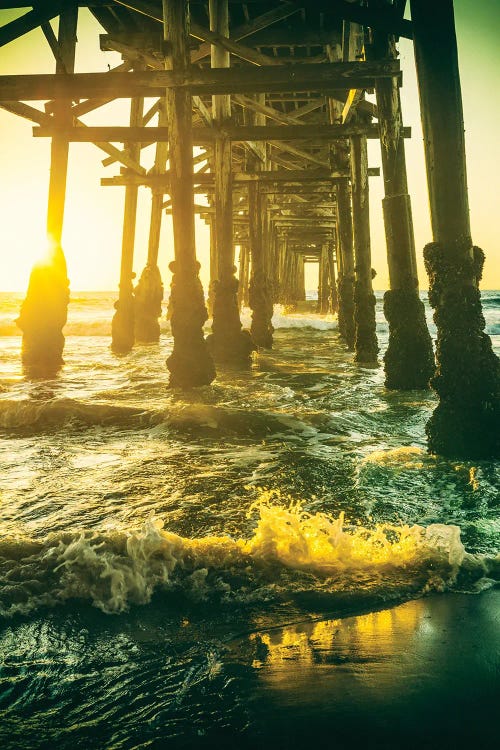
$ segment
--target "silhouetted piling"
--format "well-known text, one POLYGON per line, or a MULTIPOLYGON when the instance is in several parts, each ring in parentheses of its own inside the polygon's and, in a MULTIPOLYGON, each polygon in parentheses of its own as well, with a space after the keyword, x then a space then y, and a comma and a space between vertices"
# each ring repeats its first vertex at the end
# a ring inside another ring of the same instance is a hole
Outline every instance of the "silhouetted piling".
MULTIPOLYGON (((194 216, 194 197, 192 180, 193 158, 191 93, 185 89, 167 89, 166 94, 170 165, 175 261, 169 265, 173 273, 170 300, 170 316, 174 345, 173 351, 167 360, 171 386, 187 388, 209 384, 215 378, 215 369, 203 335, 203 325, 208 318, 202 286, 199 277, 199 264, 196 259, 194 216)), ((167 50, 167 67, 181 75, 186 73, 190 64, 189 53, 189 32, 187 7, 186 3, 163 0, 164 31, 167 50)))
MULTIPOLYGON (((404 390, 428 388, 430 379, 434 371, 434 355, 425 317, 425 309, 418 292, 418 277, 410 197, 408 191, 401 105, 398 80, 394 78, 376 80, 377 104, 385 195, 383 205, 390 287, 384 296, 384 313, 389 325, 389 342, 384 358, 386 379, 385 383, 388 388, 404 390)), ((367 47, 367 59, 397 59, 395 37, 375 30, 372 34, 372 44, 367 47)), ((371 5, 382 9, 388 5, 387 0, 371 0, 371 5)))
POLYGON ((258 182, 251 182, 248 189, 249 197, 249 237, 252 262, 252 269, 249 287, 249 302, 252 312, 251 336, 257 347, 271 348, 273 343, 273 328, 272 324, 273 306, 273 292, 270 280, 266 274, 264 254, 265 250, 262 224, 263 220, 260 187, 258 182))
MULTIPOLYGON (((116 311, 112 321, 112 350, 118 354, 127 354, 133 347, 135 337, 134 332, 135 308, 133 282, 134 277, 133 266, 138 194, 138 186, 131 184, 125 187, 124 217, 123 221, 119 294, 118 300, 115 304, 116 311)), ((130 113, 130 126, 137 126, 142 124, 142 119, 144 99, 140 97, 131 98, 130 113)), ((136 161, 140 161, 140 143, 132 142, 126 145, 128 155, 136 161)))
POLYGON ((349 349, 354 349, 355 337, 354 304, 354 256, 351 199, 351 192, 347 180, 343 180, 337 187, 337 212, 339 251, 341 262, 337 285, 338 295, 338 320, 339 330, 349 349))
MULTIPOLYGON (((47 214, 47 231, 49 250, 46 260, 35 265, 31 273, 26 298, 22 304, 17 324, 23 332, 22 361, 26 376, 34 378, 49 378, 54 376, 63 364, 63 352, 65 339, 62 331, 66 323, 69 298, 69 282, 64 254, 61 247, 64 217, 69 147, 68 141, 62 134, 54 134, 51 143, 51 159, 47 214)), ((74 67, 78 10, 76 5, 61 10, 57 43, 59 53, 56 65, 56 73, 65 74, 73 72, 74 67)), ((59 100, 54 103, 54 120, 61 128, 72 123, 71 101, 59 100)))
POLYGON ((469 218, 463 116, 452 0, 442 0, 437 4, 429 0, 412 0, 411 7, 414 32, 414 44, 420 99, 433 236, 434 242, 426 246, 424 255, 430 282, 429 301, 435 311, 434 318, 438 332, 436 353, 437 369, 431 383, 439 395, 440 401, 426 427, 430 451, 451 457, 490 458, 500 455, 500 364, 491 347, 491 342, 485 332, 478 284, 481 277, 484 253, 472 245, 469 218))
MULTIPOLYGON (((135 340, 142 343, 158 343, 160 336, 160 325, 159 320, 162 310, 161 305, 164 294, 164 289, 158 264, 158 259, 163 212, 163 205, 164 197, 162 191, 153 188, 152 193, 150 223, 147 259, 146 265, 134 290, 135 302, 135 324, 134 328, 135 340)), ((165 172, 168 149, 168 144, 164 142, 158 142, 156 146, 155 159, 153 173, 158 175, 165 172)), ((166 103, 162 98, 159 107, 159 126, 165 126, 167 122, 166 103)))
POLYGON ((378 346, 376 332, 375 307, 376 301, 372 286, 373 271, 371 265, 371 255, 369 213, 368 167, 366 136, 353 136, 351 140, 351 170, 353 221, 353 231, 355 262, 354 315, 355 321, 355 359, 358 363, 371 364, 377 362, 378 346))
MULTIPOLYGON (((242 330, 238 301, 238 280, 235 275, 237 270, 234 264, 232 179, 232 150, 231 141, 224 137, 217 137, 215 144, 214 164, 215 168, 215 245, 218 273, 217 280, 212 283, 213 303, 213 318, 212 333, 206 341, 216 361, 246 362, 255 348, 250 333, 242 330)), ((228 0, 209 0, 210 31, 229 37, 229 15, 228 0)), ((213 100, 213 120, 218 127, 223 127, 231 122, 231 103, 229 95, 214 95, 213 100)), ((230 53, 219 46, 211 45, 211 63, 213 68, 230 68, 230 53)))
POLYGON ((20 315, 16 322, 23 333, 22 360, 26 375, 31 378, 51 378, 56 375, 63 363, 63 353, 65 338, 62 332, 67 320, 67 311, 69 300, 69 286, 64 255, 60 247, 55 247, 46 262, 35 265, 31 273, 26 297, 21 306, 20 315))

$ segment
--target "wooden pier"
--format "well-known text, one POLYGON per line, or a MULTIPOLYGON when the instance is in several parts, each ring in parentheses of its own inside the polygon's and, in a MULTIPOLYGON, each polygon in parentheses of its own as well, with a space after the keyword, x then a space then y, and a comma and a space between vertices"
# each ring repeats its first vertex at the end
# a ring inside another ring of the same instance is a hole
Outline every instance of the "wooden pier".
MULTIPOLYGON (((103 177, 101 185, 125 190, 118 300, 112 328, 112 347, 118 354, 128 353, 136 343, 158 341, 163 286, 158 261, 162 215, 172 214, 174 241, 169 312, 175 348, 167 362, 172 387, 188 388, 212 383, 218 362, 246 363, 254 350, 273 347, 273 303, 292 309, 304 299, 304 262, 318 263, 319 313, 338 312, 339 332, 359 364, 376 365, 378 353, 369 224, 369 181, 381 172, 367 161, 367 139, 380 139, 384 188, 383 211, 390 285, 383 302, 391 338, 384 359, 387 388, 408 390, 434 387, 441 400, 428 425, 429 449, 443 455, 484 458, 499 455, 500 368, 484 329, 478 285, 485 255, 473 245, 469 223, 462 108, 452 0, 410 0, 411 21, 405 17, 406 0, 347 1, 237 0, 68 0, 42 3, 0 28, 0 47, 40 26, 54 57, 54 73, 0 76, 0 107, 33 123, 33 136, 52 139, 47 232, 53 250, 51 266, 33 271, 18 323, 23 332, 23 360, 28 376, 47 377, 61 367, 69 286, 61 243, 69 143, 90 142, 108 155, 104 163, 116 171, 103 177), (408 190, 404 143, 411 133, 404 123, 400 92, 402 83, 397 46, 400 37, 413 39, 423 127, 433 238, 424 251, 438 333, 436 364, 420 298, 410 196, 408 190), (74 73, 78 10, 86 6, 101 26, 100 49, 120 53, 123 63, 106 73, 74 73), (208 316, 195 245, 195 213, 211 226, 209 305, 213 331, 206 341, 202 330, 208 316), (135 284, 134 255, 138 192, 149 189, 152 198, 147 263, 135 284), (119 97, 130 100, 129 122, 97 127, 86 125, 84 116, 119 97), (148 173, 141 163, 141 149, 156 143, 154 167, 148 173), (247 302, 252 310, 251 331, 241 330, 240 309, 247 302), (49 21, 59 16, 57 37, 49 21), (156 100, 146 110, 145 98, 156 100)), ((22 8, 23 3, 3 2, 0 8, 22 8)))

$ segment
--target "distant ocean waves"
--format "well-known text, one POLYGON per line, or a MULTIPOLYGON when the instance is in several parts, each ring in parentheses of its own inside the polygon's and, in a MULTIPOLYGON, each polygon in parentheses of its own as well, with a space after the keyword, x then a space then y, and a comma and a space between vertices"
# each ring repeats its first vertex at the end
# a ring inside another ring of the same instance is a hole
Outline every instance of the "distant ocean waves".
MULTIPOLYGON (((110 337, 111 333, 111 322, 114 312, 113 307, 116 295, 108 292, 104 293, 88 292, 72 298, 68 312, 68 322, 64 330, 66 336, 110 337)), ((336 328, 336 319, 332 316, 317 316, 302 312, 285 315, 282 306, 276 304, 273 320, 274 329, 289 328, 313 328, 317 330, 326 330, 336 328)), ((20 336, 21 332, 15 323, 22 300, 21 293, 0 293, 0 337, 20 336)), ((485 316, 487 333, 494 336, 500 335, 500 291, 484 291, 482 295, 483 311, 485 316)), ((377 292, 377 318, 378 328, 381 333, 387 326, 382 310, 382 302, 383 292, 377 292)), ((170 334, 170 326, 166 316, 167 312, 166 301, 163 302, 163 312, 160 322, 162 334, 170 334)), ((431 332, 435 335, 435 328, 432 321, 432 312, 428 306, 426 292, 421 295, 427 309, 427 316, 431 332)), ((251 310, 245 309, 242 313, 242 325, 249 328, 251 321, 251 310)), ((313 301, 312 291, 308 296, 309 301, 313 301)))

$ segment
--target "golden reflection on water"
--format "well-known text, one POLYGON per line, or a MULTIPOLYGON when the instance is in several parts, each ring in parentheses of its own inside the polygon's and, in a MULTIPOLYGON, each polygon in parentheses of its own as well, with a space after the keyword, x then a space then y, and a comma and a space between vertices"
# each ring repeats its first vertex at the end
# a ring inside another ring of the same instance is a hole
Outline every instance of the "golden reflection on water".
MULTIPOLYGON (((421 626, 425 604, 420 601, 415 601, 402 606, 345 619, 324 620, 314 623, 301 623, 288 626, 281 629, 253 636, 259 657, 253 660, 254 668, 264 671, 267 676, 276 675, 285 668, 288 670, 293 662, 294 671, 322 664, 338 664, 376 661, 392 654, 397 643, 399 647, 405 642, 409 645, 413 636, 421 626)), ((284 677, 288 682, 289 678, 288 672, 284 677)))

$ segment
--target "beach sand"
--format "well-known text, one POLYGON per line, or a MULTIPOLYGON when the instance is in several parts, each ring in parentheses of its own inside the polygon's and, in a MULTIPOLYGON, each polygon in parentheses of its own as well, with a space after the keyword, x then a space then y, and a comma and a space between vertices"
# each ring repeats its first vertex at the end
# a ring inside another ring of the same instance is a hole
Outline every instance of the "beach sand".
POLYGON ((310 748, 316 746, 338 748, 492 748, 498 746, 499 737, 498 714, 500 701, 500 590, 496 589, 477 595, 449 594, 414 600, 393 608, 345 619, 302 623, 251 635, 257 657, 252 664, 259 670, 251 709, 253 729, 251 735, 262 747, 283 748, 310 748))

